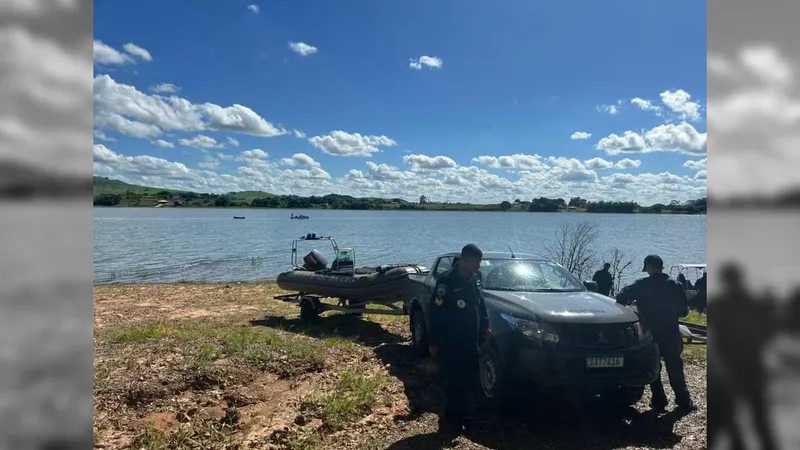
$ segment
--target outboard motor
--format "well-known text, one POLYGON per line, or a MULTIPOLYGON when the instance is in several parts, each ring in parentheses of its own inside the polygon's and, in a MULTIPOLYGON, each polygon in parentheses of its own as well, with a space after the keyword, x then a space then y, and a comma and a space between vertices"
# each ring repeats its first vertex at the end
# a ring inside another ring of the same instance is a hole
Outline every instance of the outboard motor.
POLYGON ((327 260, 323 254, 318 251, 319 250, 314 249, 303 258, 304 263, 303 267, 309 271, 317 271, 325 269, 327 266, 327 260))

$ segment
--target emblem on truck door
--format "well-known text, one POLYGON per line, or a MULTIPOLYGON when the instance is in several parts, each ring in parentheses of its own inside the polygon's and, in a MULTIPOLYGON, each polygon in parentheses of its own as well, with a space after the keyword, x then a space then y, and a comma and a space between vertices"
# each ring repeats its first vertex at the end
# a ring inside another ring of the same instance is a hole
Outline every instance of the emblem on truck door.
POLYGON ((446 287, 447 286, 441 285, 437 287, 436 293, 439 298, 444 297, 447 291, 446 287))

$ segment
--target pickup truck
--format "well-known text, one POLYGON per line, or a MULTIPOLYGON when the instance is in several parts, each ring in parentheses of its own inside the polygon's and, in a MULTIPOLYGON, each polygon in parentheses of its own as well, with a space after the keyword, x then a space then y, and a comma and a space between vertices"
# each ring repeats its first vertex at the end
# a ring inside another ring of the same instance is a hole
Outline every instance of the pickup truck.
MULTIPOLYGON (((633 405, 641 399, 645 388, 660 375, 659 354, 651 334, 640 326, 638 315, 629 307, 617 304, 613 299, 594 292, 560 265, 539 256, 485 251, 480 270, 484 297, 489 319, 491 338, 481 345, 479 356, 480 393, 484 401, 495 402, 510 394, 512 382, 532 383, 552 393, 563 389, 568 394, 599 395, 615 404, 633 405)), ((409 315, 414 350, 423 357, 428 355, 428 318, 437 278, 457 263, 461 253, 453 252, 438 256, 427 274, 411 275, 403 301, 409 315)))

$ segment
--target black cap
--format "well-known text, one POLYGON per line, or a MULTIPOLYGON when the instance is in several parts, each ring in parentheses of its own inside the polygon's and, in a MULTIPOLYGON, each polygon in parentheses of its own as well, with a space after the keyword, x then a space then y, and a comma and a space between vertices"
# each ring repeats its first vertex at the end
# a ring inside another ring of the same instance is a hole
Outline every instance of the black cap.
POLYGON ((477 245, 473 244, 466 244, 462 249, 461 254, 461 258, 468 257, 482 258, 483 255, 481 249, 477 245))
POLYGON ((646 272, 648 266, 654 266, 660 269, 663 269, 663 261, 661 257, 654 254, 652 254, 645 257, 642 272, 646 272))

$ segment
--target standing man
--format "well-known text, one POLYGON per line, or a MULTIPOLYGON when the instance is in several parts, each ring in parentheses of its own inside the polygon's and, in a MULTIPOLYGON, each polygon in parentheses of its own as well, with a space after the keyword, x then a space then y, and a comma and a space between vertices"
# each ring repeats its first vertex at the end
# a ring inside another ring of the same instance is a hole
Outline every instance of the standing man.
POLYGON ((702 277, 696 281, 694 286, 697 292, 691 303, 698 312, 705 313, 707 312, 707 276, 704 270, 702 277))
POLYGON ((610 272, 611 263, 605 263, 602 269, 596 271, 592 279, 592 280, 596 282, 598 287, 598 293, 606 296, 610 296, 609 295, 613 286, 613 277, 610 272))
POLYGON ((475 244, 468 244, 462 249, 460 258, 455 266, 438 277, 430 304, 429 351, 434 357, 440 354, 444 366, 447 385, 446 392, 446 406, 444 416, 440 422, 440 432, 460 434, 464 429, 467 398, 476 378, 478 367, 478 346, 489 336, 488 319, 483 297, 479 269, 482 258, 482 252, 475 244))
MULTIPOLYGON (((694 407, 686 382, 681 354, 683 349, 683 342, 679 327, 679 319, 689 314, 687 299, 684 289, 677 281, 670 279, 668 275, 663 273, 663 261, 658 255, 650 255, 645 258, 643 270, 650 276, 638 280, 631 285, 624 288, 616 297, 617 302, 624 305, 631 305, 635 300, 642 326, 651 332, 666 366, 670 384, 674 392, 676 402, 679 408, 687 412, 692 411, 694 407)), ((659 378, 650 385, 652 393, 651 408, 659 413, 669 404, 661 378, 659 369, 659 378)))

